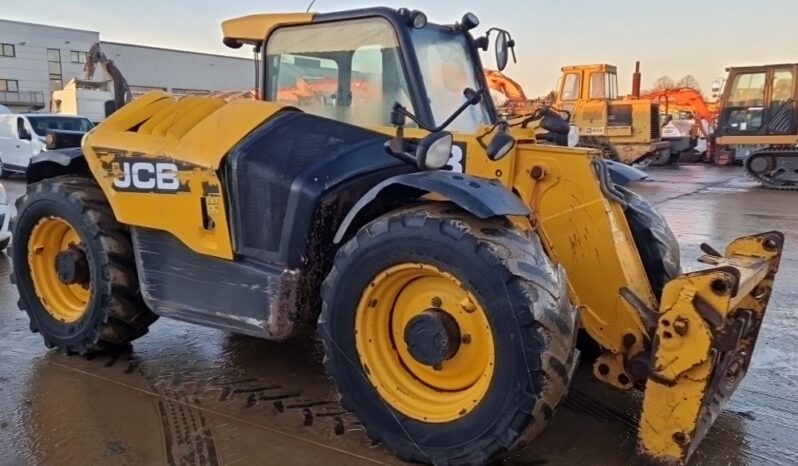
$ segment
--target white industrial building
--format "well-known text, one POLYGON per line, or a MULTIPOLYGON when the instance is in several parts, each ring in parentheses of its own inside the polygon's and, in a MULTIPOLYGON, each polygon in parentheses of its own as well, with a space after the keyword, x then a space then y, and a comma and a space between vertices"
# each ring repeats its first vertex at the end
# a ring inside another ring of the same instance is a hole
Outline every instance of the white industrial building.
MULTIPOLYGON (((106 54, 122 72, 135 95, 151 90, 160 89, 177 95, 210 91, 251 89, 254 85, 254 65, 251 60, 233 57, 110 42, 101 42, 99 32, 20 22, 0 19, 0 103, 15 111, 27 111, 49 108, 52 91, 60 89, 73 78, 81 78, 87 52, 92 44, 99 42, 106 54)), ((107 80, 100 69, 96 71, 94 80, 107 80)))

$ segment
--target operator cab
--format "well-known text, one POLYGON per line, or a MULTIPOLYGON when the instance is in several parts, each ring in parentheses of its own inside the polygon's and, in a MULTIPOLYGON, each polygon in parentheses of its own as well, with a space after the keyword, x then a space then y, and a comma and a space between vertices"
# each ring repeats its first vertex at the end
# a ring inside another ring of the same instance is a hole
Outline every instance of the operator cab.
POLYGON ((616 100, 618 96, 617 69, 614 65, 603 64, 591 65, 567 66, 561 69, 562 75, 558 88, 558 108, 572 112, 579 100, 616 100))
MULTIPOLYGON (((452 26, 429 23, 423 13, 406 9, 370 8, 341 13, 296 15, 257 15, 228 21, 223 24, 226 45, 236 47, 245 43, 255 45, 263 56, 261 94, 265 100, 291 105, 309 113, 365 127, 390 127, 393 107, 397 101, 427 127, 437 127, 469 99, 463 94, 466 89, 487 90, 478 53, 477 42, 468 31, 479 23, 472 14, 452 26)), ((480 128, 496 123, 495 111, 489 98, 481 100, 458 115, 447 129, 457 132, 474 133, 480 128)))
POLYGON ((798 64, 786 64, 739 68, 728 68, 729 74, 722 98, 719 124, 716 134, 720 136, 777 135, 794 135, 797 131, 798 116, 795 103, 798 96, 798 89, 796 85, 796 72, 798 72, 798 64))

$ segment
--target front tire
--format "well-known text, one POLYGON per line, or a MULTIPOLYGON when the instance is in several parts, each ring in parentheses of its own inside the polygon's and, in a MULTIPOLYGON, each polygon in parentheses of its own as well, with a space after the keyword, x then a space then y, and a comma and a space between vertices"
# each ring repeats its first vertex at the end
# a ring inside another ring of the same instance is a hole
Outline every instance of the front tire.
POLYGON ((618 186, 616 187, 623 193, 628 206, 625 212, 629 226, 645 270, 653 291, 659 301, 661 298, 663 289, 667 283, 681 274, 680 253, 678 241, 662 215, 650 201, 626 188, 618 186))
POLYGON ((325 367, 338 385, 344 406, 357 414, 372 438, 381 440, 404 460, 440 464, 484 464, 499 459, 520 442, 530 440, 540 433, 566 394, 578 356, 574 346, 577 314, 567 296, 565 273, 551 264, 537 238, 517 231, 499 222, 478 220, 446 203, 398 211, 379 218, 363 228, 339 250, 323 288, 323 308, 319 323, 325 350, 325 367))
POLYGON ((84 354, 108 350, 123 346, 146 333, 149 325, 157 318, 142 301, 139 291, 132 245, 127 230, 117 222, 100 188, 89 178, 74 176, 61 176, 29 185, 26 194, 17 201, 17 215, 13 221, 14 245, 10 253, 14 268, 12 279, 19 291, 19 307, 29 315, 31 330, 41 334, 47 347, 59 349, 64 352, 84 354))

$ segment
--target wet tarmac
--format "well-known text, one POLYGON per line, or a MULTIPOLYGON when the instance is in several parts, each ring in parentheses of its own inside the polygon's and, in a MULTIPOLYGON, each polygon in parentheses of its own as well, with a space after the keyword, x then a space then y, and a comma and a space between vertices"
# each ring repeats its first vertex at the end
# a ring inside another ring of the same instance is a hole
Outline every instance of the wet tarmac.
MULTIPOLYGON (((161 318, 127 353, 90 358, 69 357, 46 350, 39 335, 30 333, 26 316, 16 309, 17 293, 8 280, 10 264, 0 253, 0 464, 82 465, 153 464, 188 465, 310 464, 349 465, 376 463, 399 464, 382 446, 372 444, 355 418, 345 412, 338 402, 336 390, 324 375, 320 345, 310 336, 281 345, 161 318)), ((749 374, 692 459, 690 465, 798 465, 798 271, 798 193, 766 191, 747 180, 739 169, 721 169, 705 166, 683 166, 678 169, 650 169, 651 179, 633 187, 659 205, 681 242, 684 269, 698 268, 699 244, 705 241, 719 248, 737 236, 774 229, 786 232, 787 248, 749 374)), ((505 462, 510 465, 632 465, 639 397, 617 392, 592 380, 587 367, 581 368, 568 397, 544 435, 505 462)), ((14 180, 4 182, 12 198, 22 193, 24 183, 14 180)))

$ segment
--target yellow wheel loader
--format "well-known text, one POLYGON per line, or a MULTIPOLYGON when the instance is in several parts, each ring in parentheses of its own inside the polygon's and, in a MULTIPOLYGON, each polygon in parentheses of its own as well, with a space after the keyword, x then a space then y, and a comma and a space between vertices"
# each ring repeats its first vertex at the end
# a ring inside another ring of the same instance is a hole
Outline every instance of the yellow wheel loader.
POLYGON ((687 460, 747 370, 784 244, 780 232, 768 232, 735 240, 722 253, 706 247, 708 269, 679 276, 677 244, 664 221, 644 199, 616 187, 599 152, 560 146, 569 128, 547 116, 515 126, 499 120, 488 96, 479 51, 487 49, 494 32, 497 61, 503 69, 512 40, 507 32, 493 28, 476 38, 477 17, 469 13, 453 24, 432 24, 419 10, 372 8, 324 14, 254 15, 224 22, 223 33, 228 46, 254 45, 263 52, 261 101, 190 97, 178 99, 153 91, 122 107, 85 136, 81 148, 44 152, 30 165, 27 193, 17 202, 12 255, 20 305, 47 346, 68 353, 91 353, 125 345, 144 334, 158 315, 277 341, 317 328, 324 345, 326 368, 337 384, 344 405, 361 419, 368 432, 403 459, 434 464, 487 464, 540 434, 565 396, 579 357, 574 343, 580 327, 603 348, 593 367, 597 379, 623 390, 646 387, 638 434, 640 454, 655 462, 679 464, 687 460), (336 93, 292 107, 276 102, 279 89, 300 76, 336 80, 336 93), (370 91, 355 99, 354 87, 367 80, 370 91))

